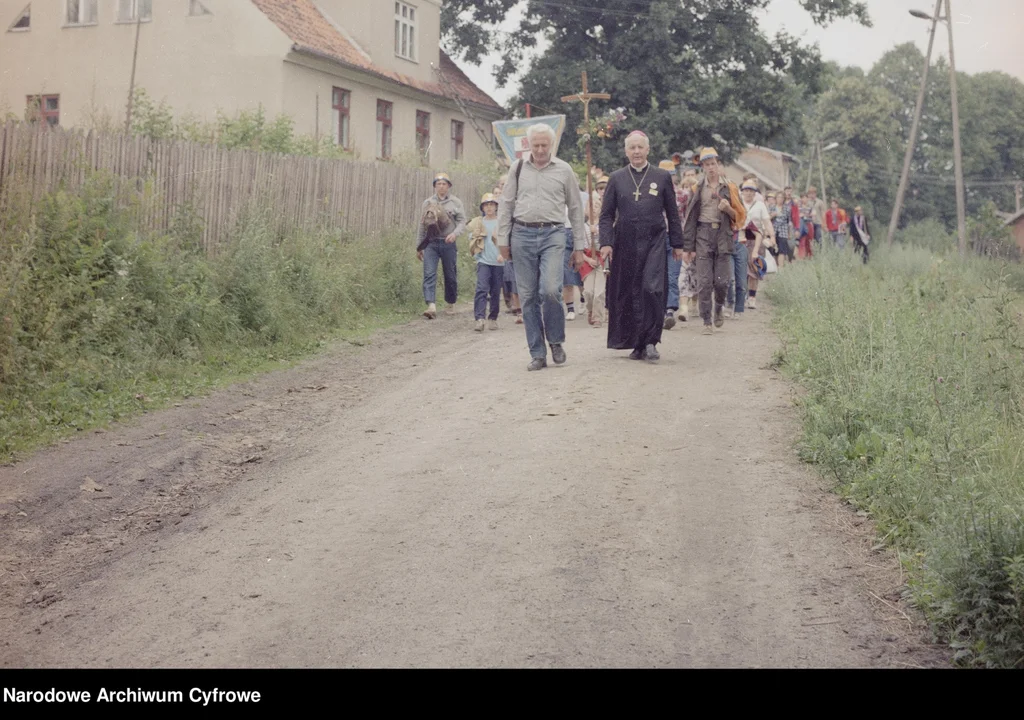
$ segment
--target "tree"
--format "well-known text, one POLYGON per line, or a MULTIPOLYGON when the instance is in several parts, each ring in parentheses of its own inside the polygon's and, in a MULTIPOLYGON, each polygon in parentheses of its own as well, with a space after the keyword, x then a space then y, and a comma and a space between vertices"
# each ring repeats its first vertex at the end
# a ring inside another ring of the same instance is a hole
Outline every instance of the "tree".
MULTIPOLYGON (((714 143, 726 157, 749 142, 763 142, 780 132, 799 115, 800 85, 817 90, 821 64, 818 51, 783 33, 771 39, 758 29, 758 14, 771 0, 622 0, 589 0, 582 4, 559 0, 526 2, 527 15, 517 32, 507 36, 480 35, 475 23, 492 23, 517 3, 503 0, 486 0, 474 3, 452 2, 446 6, 446 37, 458 54, 472 61, 492 47, 501 50, 505 60, 497 72, 498 83, 504 82, 542 31, 551 45, 524 75, 516 105, 526 102, 567 114, 567 138, 575 138, 575 130, 582 118, 581 108, 563 105, 559 98, 578 86, 580 71, 587 70, 593 89, 612 93, 614 106, 624 106, 630 119, 626 130, 642 126, 650 135, 655 153, 664 154, 714 143)), ((801 4, 821 23, 848 16, 869 22, 862 3, 848 0, 801 0, 801 4)), ((618 148, 596 148, 598 165, 619 162, 618 148)), ((575 151, 571 141, 561 146, 568 155, 575 151)))

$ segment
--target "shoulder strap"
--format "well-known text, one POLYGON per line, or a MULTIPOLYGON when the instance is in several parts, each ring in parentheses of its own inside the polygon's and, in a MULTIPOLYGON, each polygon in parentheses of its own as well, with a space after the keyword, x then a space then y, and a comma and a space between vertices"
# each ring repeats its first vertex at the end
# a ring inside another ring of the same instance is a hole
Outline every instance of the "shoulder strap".
POLYGON ((525 160, 521 157, 515 173, 516 185, 516 192, 517 198, 519 191, 519 183, 522 170, 525 160))

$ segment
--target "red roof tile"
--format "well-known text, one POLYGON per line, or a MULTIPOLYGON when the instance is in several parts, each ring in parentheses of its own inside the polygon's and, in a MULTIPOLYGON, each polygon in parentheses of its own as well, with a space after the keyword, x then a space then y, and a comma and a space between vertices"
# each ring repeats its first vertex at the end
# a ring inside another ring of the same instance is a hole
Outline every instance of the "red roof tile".
MULTIPOLYGON (((319 10, 310 0, 251 0, 254 4, 292 40, 297 50, 309 52, 374 75, 445 98, 452 98, 440 82, 426 82, 374 65, 370 59, 350 42, 319 10)), ((502 110, 501 106, 469 79, 456 65, 447 54, 440 51, 440 70, 446 77, 453 90, 459 97, 495 110, 502 110)))

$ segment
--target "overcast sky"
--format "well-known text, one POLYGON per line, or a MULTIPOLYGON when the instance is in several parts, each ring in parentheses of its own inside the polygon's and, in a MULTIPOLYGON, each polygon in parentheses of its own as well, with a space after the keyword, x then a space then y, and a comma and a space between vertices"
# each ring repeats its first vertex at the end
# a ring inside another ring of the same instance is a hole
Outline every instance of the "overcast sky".
MULTIPOLYGON (((889 49, 904 42, 915 41, 922 52, 926 51, 930 22, 909 16, 908 9, 919 9, 931 14, 935 7, 935 0, 866 0, 874 27, 865 28, 851 21, 841 21, 827 28, 816 27, 796 0, 773 0, 769 10, 761 19, 762 28, 771 35, 782 29, 820 46, 824 58, 845 65, 857 65, 867 69, 889 49)), ((1024 81, 1024 0, 952 0, 953 24, 957 66, 959 70, 971 73, 1000 69, 1024 81)), ((500 89, 496 88, 491 73, 495 61, 491 59, 478 67, 459 62, 460 66, 479 85, 503 104, 515 93, 515 82, 500 89)), ((948 32, 945 25, 940 23, 934 52, 948 57, 948 32)), ((514 15, 509 17, 508 27, 515 27, 514 15)))

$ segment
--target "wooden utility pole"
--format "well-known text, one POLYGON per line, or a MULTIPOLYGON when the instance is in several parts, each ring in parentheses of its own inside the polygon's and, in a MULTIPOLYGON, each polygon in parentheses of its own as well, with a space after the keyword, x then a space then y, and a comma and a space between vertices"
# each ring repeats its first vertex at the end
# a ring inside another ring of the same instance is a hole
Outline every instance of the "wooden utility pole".
POLYGON ((131 128, 133 108, 135 80, 141 27, 142 22, 141 11, 137 9, 137 17, 134 50, 130 81, 126 117, 125 132, 126 136, 131 134, 131 128))
POLYGON ((958 86, 954 53, 954 44, 951 14, 951 0, 945 0, 946 23, 948 27, 949 41, 950 79, 951 89, 955 176, 958 224, 958 247, 961 258, 965 258, 967 251, 967 239, 965 209, 965 192, 962 162, 962 155, 958 100, 958 86))
POLYGON ((818 145, 818 155, 821 191, 821 198, 827 209, 828 202, 826 192, 824 171, 823 166, 823 149, 819 138, 818 145))
MULTIPOLYGON (((587 74, 584 70, 581 75, 582 83, 582 92, 574 95, 565 96, 561 98, 561 102, 582 102, 584 112, 584 123, 589 126, 589 104, 591 100, 611 100, 611 95, 604 93, 589 93, 588 88, 587 74)), ((592 170, 592 160, 591 141, 588 135, 586 142, 586 176, 588 207, 587 215, 589 224, 594 225, 593 209, 592 170)))
POLYGON ((1024 183, 1018 181, 1015 185, 1015 213, 1020 213, 1022 209, 1022 199, 1024 199, 1024 183))
POLYGON ((942 6, 944 0, 937 0, 932 25, 922 80, 913 121, 896 200, 893 209, 887 236, 887 244, 891 246, 895 235, 907 187, 924 102, 926 93, 931 54, 933 49, 935 36, 942 6))

